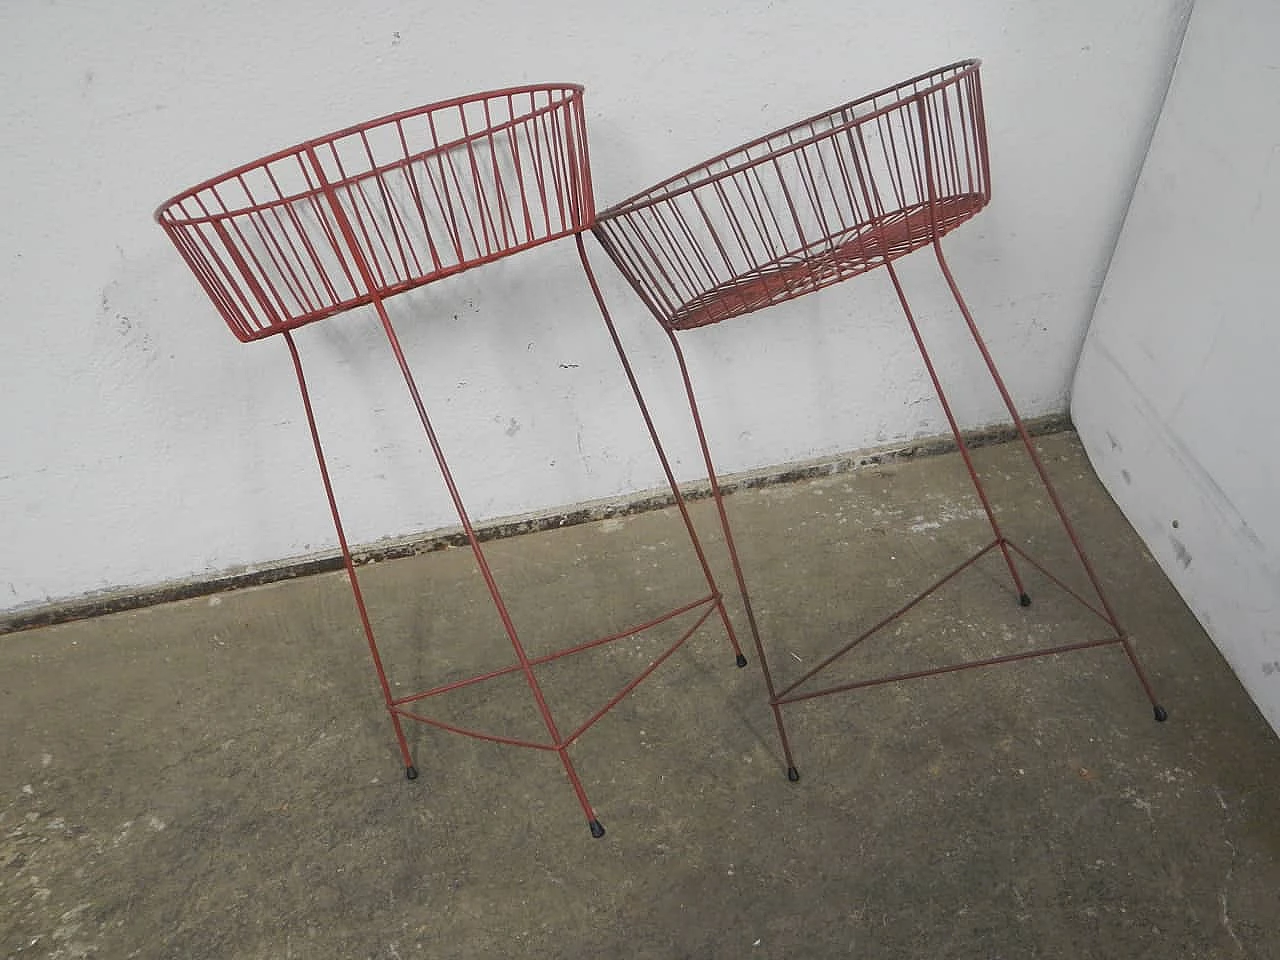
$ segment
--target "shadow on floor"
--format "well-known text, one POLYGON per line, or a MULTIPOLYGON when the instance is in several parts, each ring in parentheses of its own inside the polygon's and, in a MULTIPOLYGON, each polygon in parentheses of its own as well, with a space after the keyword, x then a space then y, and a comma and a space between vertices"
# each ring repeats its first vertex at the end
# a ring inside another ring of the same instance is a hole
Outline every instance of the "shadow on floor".
MULTIPOLYGON (((341 958, 834 957, 1272 957, 1280 875, 1280 748, 1238 683, 1095 479, 1073 434, 1039 441, 1117 609, 1171 717, 1158 725, 1122 651, 1112 647, 865 690, 787 708, 802 782, 788 783, 758 669, 737 670, 723 632, 712 622, 579 741, 572 752, 608 836, 593 841, 554 754, 472 741, 414 724, 409 733, 421 778, 406 783, 343 575, 326 575, 7 636, 0 651, 0 951, 7 957, 341 958)), ((738 493, 729 500, 771 663, 784 684, 987 541, 986 525, 955 455, 738 493)), ((703 584, 677 517, 666 510, 492 543, 490 557, 526 641, 534 654, 588 639, 695 596, 703 584)), ((830 683, 1106 635, 1105 623, 1034 574, 1027 579, 1036 602, 1021 609, 995 555, 832 668, 830 683)), ((390 676, 401 694, 512 660, 468 552, 449 550, 362 570, 390 676)), ((1075 585, 1080 577, 1016 446, 977 451, 1009 533, 1075 585)), ((661 648, 662 637, 640 636, 554 664, 541 675, 564 727, 580 722, 661 648)), ((439 716, 511 737, 541 735, 524 681, 511 676, 437 699, 439 716)), ((708 503, 694 510, 727 593, 731 582, 708 503)), ((748 642, 735 600, 729 611, 748 642)))

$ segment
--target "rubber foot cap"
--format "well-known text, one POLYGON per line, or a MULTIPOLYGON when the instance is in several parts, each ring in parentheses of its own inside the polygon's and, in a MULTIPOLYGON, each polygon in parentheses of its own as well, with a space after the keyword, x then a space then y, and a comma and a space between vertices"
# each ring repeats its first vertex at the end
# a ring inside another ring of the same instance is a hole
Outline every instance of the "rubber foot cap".
POLYGON ((1153 709, 1154 717, 1157 722, 1165 722, 1168 718, 1168 713, 1161 705, 1155 705, 1153 709))
POLYGON ((419 773, 415 766, 410 765, 406 767, 405 772, 406 779, 412 781, 418 779, 419 773))
POLYGON ((589 822, 589 826, 592 837, 597 839, 602 838, 605 834, 605 828, 598 819, 593 819, 589 822))
POLYGON ((738 653, 736 660, 736 664, 740 669, 746 666, 748 661, 744 654, 738 653))
POLYGON ((787 768, 787 777, 790 782, 798 782, 800 779, 800 775, 798 769, 793 766, 787 768))
POLYGON ((1029 595, 1025 593, 1020 594, 1019 601, 1020 606, 1027 607, 1031 605, 1031 599, 1029 595))

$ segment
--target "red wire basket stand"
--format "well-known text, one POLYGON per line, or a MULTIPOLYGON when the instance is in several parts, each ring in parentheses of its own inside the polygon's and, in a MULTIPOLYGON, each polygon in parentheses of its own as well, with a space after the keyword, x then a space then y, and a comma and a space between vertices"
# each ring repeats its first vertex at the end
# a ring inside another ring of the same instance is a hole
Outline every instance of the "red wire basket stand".
POLYGON ((782 714, 782 706, 868 686, 1104 645, 1122 647, 1160 721, 1167 719, 1107 598, 943 255, 941 238, 980 212, 990 202, 990 173, 978 60, 969 60, 942 67, 788 126, 695 166, 602 212, 593 232, 668 335, 678 363, 785 756, 788 777, 799 779, 782 714), (992 539, 965 562, 786 685, 776 683, 765 654, 678 334, 791 300, 882 266, 888 273, 990 527, 992 539), (1106 638, 815 688, 823 671, 993 550, 1004 558, 1019 603, 1030 604, 1016 560, 1029 563, 1097 615, 1109 627, 1106 638), (1091 600, 1075 592, 1004 535, 957 422, 893 262, 925 246, 930 248, 1095 595, 1091 600))
POLYGON ((568 752, 571 746, 714 615, 722 622, 739 667, 746 664, 679 489, 587 259, 581 235, 595 223, 581 87, 570 83, 520 86, 427 105, 356 126, 278 152, 197 185, 162 204, 155 216, 234 335, 243 343, 281 335, 290 353, 346 572, 408 779, 418 776, 404 731, 405 719, 480 739, 557 753, 595 837, 605 833, 568 752), (567 236, 574 236, 582 265, 648 429, 705 580, 705 593, 627 629, 542 656, 531 655, 511 618, 446 459, 384 301, 400 293, 567 236), (516 662, 487 674, 450 680, 407 696, 394 696, 379 651, 332 484, 294 332, 298 327, 370 305, 376 312, 482 576, 513 649, 516 662), (630 636, 680 617, 686 618, 680 637, 575 730, 561 730, 537 680, 539 666, 630 636), (546 740, 522 740, 446 723, 422 712, 425 701, 449 691, 515 673, 523 674, 546 729, 546 740))

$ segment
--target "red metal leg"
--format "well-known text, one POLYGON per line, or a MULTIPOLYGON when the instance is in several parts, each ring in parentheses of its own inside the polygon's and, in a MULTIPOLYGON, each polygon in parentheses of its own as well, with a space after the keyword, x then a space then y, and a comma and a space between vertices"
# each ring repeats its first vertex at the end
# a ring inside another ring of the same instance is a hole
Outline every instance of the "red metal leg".
POLYGON ((719 483, 686 361, 674 331, 668 328, 668 336, 677 360, 720 522, 759 662, 766 686, 784 756, 788 778, 793 782, 799 781, 799 772, 795 764, 784 722, 775 684, 760 633, 719 483))
POLYGON ((395 708, 390 688, 381 659, 337 505, 298 351, 291 332, 286 331, 283 335, 289 349, 295 371, 322 480, 331 512, 345 567, 363 630, 366 637, 386 706, 391 718, 408 780, 416 779, 418 775, 402 727, 401 719, 395 708))
POLYGON ((562 738, 534 671, 533 666, 500 592, 457 487, 394 328, 381 298, 375 296, 373 303, 405 383, 478 566, 546 728, 590 826, 593 836, 603 836, 604 830, 587 797, 584 786, 568 753, 568 745, 562 738))
POLYGON ((886 261, 885 265, 918 348, 943 410, 972 483, 1012 578, 1019 601, 1024 606, 1030 605, 1030 600, 1013 559, 1008 542, 1002 532, 990 502, 976 470, 969 450, 936 371, 892 261, 886 261))
MULTIPOLYGON (((731 643, 739 667, 746 666, 746 660, 726 611, 722 595, 715 582, 699 538, 689 515, 684 497, 679 488, 632 368, 588 260, 581 234, 577 238, 579 253, 592 290, 638 405, 708 584, 716 598, 716 607, 731 643)), ((739 587, 760 666, 765 679, 790 779, 794 781, 799 779, 781 714, 780 706, 774 702, 775 696, 774 684, 758 629, 730 526, 683 355, 675 338, 670 337, 681 371, 723 532, 739 587)))
POLYGON ((1111 626, 1115 629, 1138 679, 1152 706, 1156 720, 1164 722, 1168 714, 1159 703, 1131 644, 1131 639, 1120 623, 1111 605, 1055 488, 962 295, 946 260, 939 240, 936 236, 932 244, 938 264, 975 343, 1009 413, 1024 447, 1036 470, 1050 500, 1111 626))
POLYGON ((714 579, 703 548, 689 514, 684 496, 680 490, 633 370, 622 344, 586 253, 582 235, 578 234, 575 238, 579 255, 589 283, 628 381, 633 392, 674 499, 687 531, 708 587, 715 598, 715 603, 739 667, 746 666, 746 660, 724 606, 722 595, 714 579))

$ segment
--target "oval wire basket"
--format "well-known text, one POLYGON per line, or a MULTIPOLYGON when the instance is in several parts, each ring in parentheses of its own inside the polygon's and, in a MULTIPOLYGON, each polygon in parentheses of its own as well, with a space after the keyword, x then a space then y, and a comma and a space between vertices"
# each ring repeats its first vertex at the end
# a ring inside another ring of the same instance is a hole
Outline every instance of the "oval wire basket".
POLYGON ((693 167, 600 213, 593 232, 661 324, 672 330, 696 328, 777 304, 855 276, 928 244, 978 213, 990 200, 989 166, 977 60, 966 60, 932 71, 793 124, 693 167))
POLYGON ((594 218, 581 85, 544 83, 483 93, 402 111, 285 149, 188 189, 162 204, 154 214, 236 337, 245 342, 279 333, 591 227, 594 218))

